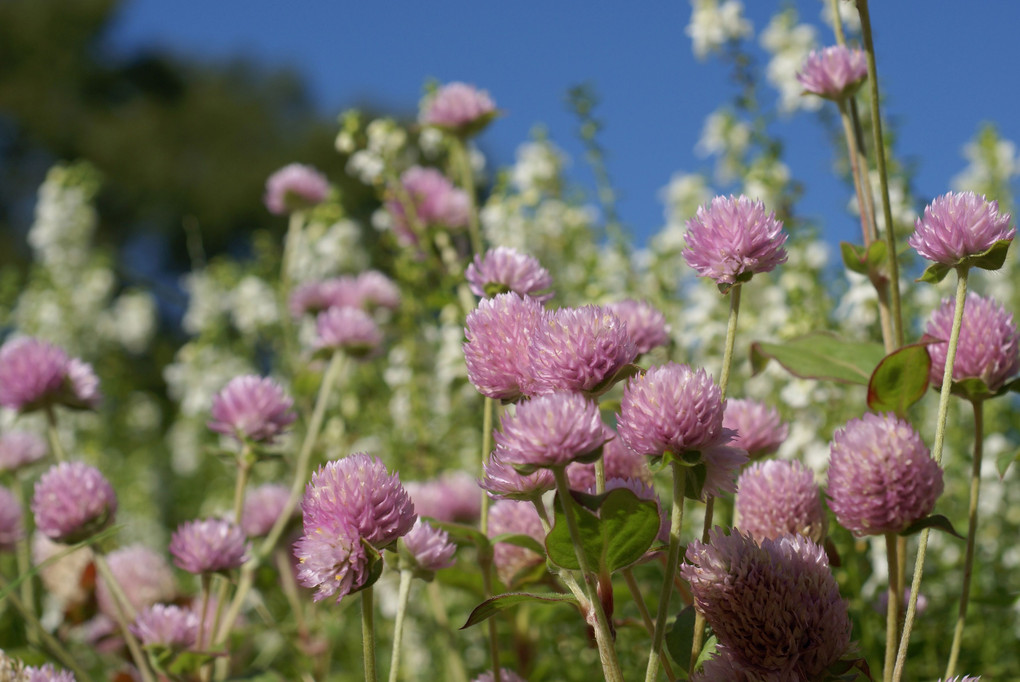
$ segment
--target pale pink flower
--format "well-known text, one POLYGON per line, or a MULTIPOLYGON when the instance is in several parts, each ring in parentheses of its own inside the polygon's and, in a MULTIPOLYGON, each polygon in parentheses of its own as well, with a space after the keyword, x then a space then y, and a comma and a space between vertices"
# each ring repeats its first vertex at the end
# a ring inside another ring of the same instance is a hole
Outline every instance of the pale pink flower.
POLYGON ((936 198, 925 208, 923 217, 916 219, 915 230, 907 242, 923 257, 944 266, 953 267, 970 257, 983 253, 999 241, 1013 239, 1016 230, 1009 225, 1011 215, 999 212, 998 203, 971 192, 945 194, 936 198))
POLYGON ((426 125, 436 126, 456 132, 474 132, 483 128, 495 114, 495 106, 487 91, 479 90, 471 85, 460 82, 451 82, 440 87, 426 102, 421 115, 421 122, 426 125))
POLYGON ((279 214, 289 213, 310 208, 324 201, 328 195, 329 185, 325 177, 311 166, 294 163, 275 171, 267 180, 264 202, 270 213, 279 214))
POLYGON ((501 293, 514 292, 522 296, 527 295, 544 302, 554 295, 547 291, 552 285, 552 279, 548 271, 533 257, 507 247, 498 247, 483 254, 476 254, 473 261, 466 269, 465 276, 473 293, 482 298, 490 298, 501 293))
POLYGON ((865 53, 857 48, 848 48, 844 46, 832 46, 819 50, 812 51, 808 56, 800 72, 796 74, 797 79, 804 87, 806 93, 814 94, 828 99, 839 100, 856 90, 867 76, 867 61, 865 53))

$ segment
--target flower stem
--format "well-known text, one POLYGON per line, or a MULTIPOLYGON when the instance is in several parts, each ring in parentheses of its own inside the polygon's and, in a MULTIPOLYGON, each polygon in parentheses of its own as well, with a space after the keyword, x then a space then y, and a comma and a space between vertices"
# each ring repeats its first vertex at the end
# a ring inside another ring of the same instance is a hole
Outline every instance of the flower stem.
POLYGON ((365 678, 366 682, 377 682, 375 660, 374 620, 373 599, 373 587, 370 586, 361 591, 362 619, 363 654, 365 678))
MULTIPOLYGON (((654 623, 652 620, 646 604, 640 591, 640 587, 630 568, 622 570, 626 583, 644 624, 649 636, 654 636, 654 623)), ((672 682, 675 678, 675 674, 670 663, 665 651, 659 651, 659 658, 668 679, 672 682)))
POLYGON ((471 166, 466 142, 460 136, 453 136, 452 151, 452 161, 460 176, 461 185, 468 198, 469 206, 469 236, 473 252, 479 254, 483 252, 483 247, 479 222, 474 177, 474 172, 471 166))
MULTIPOLYGON (((483 404, 482 442, 481 449, 481 465, 483 470, 488 462, 492 445, 493 415, 494 409, 494 399, 485 396, 483 404)), ((488 530, 488 515, 490 502, 488 493, 484 488, 481 493, 480 531, 487 536, 488 530)))
MULTIPOLYGON (((491 449, 493 423, 495 406, 493 398, 485 397, 483 404, 483 414, 481 460, 482 469, 489 460, 489 453, 491 449)), ((494 682, 501 682, 499 645, 497 626, 495 620, 490 618, 486 625, 491 666, 493 670, 494 682)), ((482 574, 484 595, 486 599, 493 595, 492 580, 493 564, 491 554, 479 557, 479 562, 482 574)), ((482 490, 480 522, 480 530, 484 535, 488 535, 488 523, 489 499, 486 491, 482 490)))
POLYGON ((673 588, 673 581, 679 561, 680 547, 680 535, 684 511, 684 496, 686 473, 686 468, 673 461, 672 465, 673 481, 673 492, 669 544, 663 585, 659 601, 645 678, 645 682, 652 682, 657 678, 659 657, 662 649, 669 609, 669 604, 673 588))
POLYGON ((732 286, 730 290, 730 306, 724 351, 723 364, 721 370, 719 383, 721 396, 719 400, 724 401, 726 397, 732 365, 735 340, 740 305, 742 284, 738 283, 732 286))
POLYGON ((390 669, 388 678, 389 682, 397 682, 398 678, 400 653, 404 621, 408 603, 413 571, 404 569, 400 573, 400 580, 398 592, 398 605, 395 620, 390 669))
POLYGON ((53 405, 47 405, 45 411, 47 422, 47 434, 51 449, 57 462, 63 462, 67 461, 67 455, 60 441, 59 434, 57 430, 57 420, 55 410, 53 405))
POLYGON ((133 621, 135 617, 134 609, 109 567, 103 554, 97 551, 94 557, 94 562, 98 572, 111 592, 114 604, 113 615, 120 629, 132 658, 141 675, 144 682, 155 682, 155 678, 149 667, 148 661, 137 640, 129 627, 129 621, 133 621))
POLYGON ((983 400, 972 401, 975 435, 972 469, 967 540, 962 588, 958 613, 945 679, 953 678, 960 651, 969 599, 974 560, 978 515, 978 503, 980 491, 980 481, 983 453, 983 400))
POLYGON ((885 533, 889 580, 886 621, 886 644, 883 674, 883 682, 889 682, 892 676, 895 660, 899 631, 899 611, 901 603, 902 587, 898 582, 899 569, 897 565, 898 561, 896 542, 897 534, 893 533, 885 533))

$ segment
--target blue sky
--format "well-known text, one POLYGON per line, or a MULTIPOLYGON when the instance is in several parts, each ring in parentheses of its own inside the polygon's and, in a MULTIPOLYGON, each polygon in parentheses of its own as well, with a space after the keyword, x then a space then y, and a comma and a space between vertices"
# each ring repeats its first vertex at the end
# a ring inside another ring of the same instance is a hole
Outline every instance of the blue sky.
MULTIPOLYGON (((619 209, 639 244, 663 225, 660 191, 674 172, 710 169, 713 162, 694 153, 705 117, 735 93, 719 60, 697 61, 685 32, 691 6, 682 0, 633 3, 520 0, 510 3, 433 0, 429 2, 374 2, 246 0, 134 0, 126 4, 112 36, 121 50, 154 45, 203 60, 248 56, 268 66, 291 66, 304 75, 321 110, 331 115, 367 99, 399 113, 414 113, 425 79, 462 80, 487 89, 505 114, 480 140, 492 163, 507 164, 535 124, 544 124, 553 140, 573 157, 572 178, 590 186, 591 178, 575 138, 576 122, 563 103, 566 89, 581 82, 593 83, 603 101, 597 112, 605 127, 601 140, 609 153, 609 171, 621 195, 619 209)), ((872 15, 886 115, 898 121, 900 157, 916 162, 915 190, 923 200, 947 191, 950 179, 965 165, 961 150, 983 121, 995 121, 1004 137, 1020 142, 1020 80, 1013 64, 1016 26, 1020 25, 1020 2, 930 0, 926 2, 872 2, 872 15)), ((813 114, 799 113, 777 122, 772 130, 787 140, 785 162, 808 189, 797 211, 822 222, 828 239, 854 239, 858 226, 845 212, 846 192, 831 176, 831 151, 813 114)), ((758 35, 782 3, 763 0, 749 0, 746 11, 758 35)), ((830 30, 820 21, 821 1, 799 0, 800 19, 818 25, 821 43, 834 42, 830 30)))

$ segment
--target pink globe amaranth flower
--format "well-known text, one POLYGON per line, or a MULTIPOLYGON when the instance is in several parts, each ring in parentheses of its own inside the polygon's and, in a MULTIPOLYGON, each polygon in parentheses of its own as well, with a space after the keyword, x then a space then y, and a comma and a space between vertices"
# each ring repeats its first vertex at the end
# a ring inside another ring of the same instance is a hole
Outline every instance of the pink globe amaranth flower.
POLYGON ((79 409, 96 409, 100 404, 102 397, 99 387, 99 381, 91 365, 76 358, 71 358, 68 362, 66 369, 67 382, 69 390, 63 402, 67 406, 79 409))
POLYGON ((329 193, 329 184, 325 177, 311 166, 294 163, 275 171, 267 180, 264 202, 270 212, 278 215, 308 209, 324 201, 329 193))
POLYGON ((496 448, 483 467, 483 479, 478 483, 480 487, 488 492, 491 497, 499 499, 532 500, 555 488, 555 477, 549 469, 538 469, 529 474, 522 474, 511 464, 504 460, 502 448, 496 448))
POLYGON ((591 454, 612 437, 612 432, 603 424, 597 404, 576 393, 559 392, 537 397, 517 405, 514 415, 506 414, 501 418, 501 429, 492 433, 502 460, 523 470, 529 468, 562 467, 577 459, 582 459, 591 454))
MULTIPOLYGON (((992 298, 986 298, 974 293, 969 293, 966 299, 953 371, 953 381, 959 381, 974 378, 982 380, 990 392, 998 391, 1008 379, 1020 371, 1020 337, 1012 315, 1000 304, 992 298)), ((940 307, 933 312, 926 328, 926 334, 943 342, 928 344, 927 349, 931 360, 930 379, 934 386, 941 386, 955 311, 955 299, 943 299, 940 307)))
POLYGON ((294 544, 294 554, 299 560, 297 579, 303 586, 317 589, 313 598, 316 602, 336 594, 337 604, 345 596, 365 586, 369 578, 369 559, 357 528, 348 519, 341 517, 323 518, 321 524, 311 529, 306 528, 305 534, 294 544))
MULTIPOLYGON (((107 555, 107 562, 111 572, 135 611, 140 611, 156 603, 173 601, 177 594, 177 588, 172 569, 164 556, 145 546, 136 544, 115 550, 107 555)), ((96 582, 96 592, 97 602, 100 612, 111 618, 116 618, 118 609, 112 593, 104 578, 100 575, 96 582)))
POLYGON ((775 452, 788 436, 789 428, 787 424, 782 423, 778 412, 773 408, 753 400, 745 399, 731 399, 727 401, 723 419, 723 426, 736 432, 731 445, 746 450, 750 459, 757 459, 775 452))
POLYGON ((716 197, 706 206, 699 207, 695 216, 687 221, 686 247, 682 254, 686 262, 702 276, 711 278, 724 288, 750 280, 754 274, 768 272, 787 260, 787 254, 783 246, 788 238, 781 223, 771 211, 767 213, 764 204, 742 195, 738 197, 716 197))
MULTIPOLYGON (((529 502, 513 500, 497 500, 490 506, 488 521, 488 537, 493 538, 503 534, 523 534, 531 536, 539 543, 544 543, 545 533, 538 513, 533 505, 529 502)), ((532 568, 544 564, 545 557, 527 548, 498 541, 493 548, 493 564, 501 581, 508 586, 513 586, 515 577, 532 568)))
POLYGON ((347 307, 360 308, 367 311, 377 308, 397 309, 400 304, 400 291, 388 277, 377 271, 369 270, 354 276, 342 276, 303 284, 297 287, 291 295, 289 301, 289 308, 293 317, 298 318, 305 314, 317 314, 333 307, 347 307))
POLYGON ((453 565, 457 546, 450 541, 448 533, 434 527, 427 522, 418 519, 412 529, 402 540, 407 550, 413 558, 418 570, 430 573, 453 565))
POLYGON ((12 492, 5 487, 0 486, 0 552, 11 550, 24 536, 24 528, 22 520, 22 510, 19 502, 12 492))
POLYGON ((413 503, 396 474, 389 474, 381 460, 363 453, 354 453, 345 458, 327 463, 312 475, 301 504, 303 515, 304 533, 308 536, 340 519, 355 529, 360 537, 378 550, 382 550, 410 531, 417 517, 413 503))
POLYGON ((112 523, 117 507, 117 500, 112 486, 98 470, 81 462, 64 462, 51 467, 36 483, 31 508, 35 517, 36 527, 49 538, 57 542, 71 544, 87 538, 102 530, 112 523))
POLYGON ((244 375, 232 379, 213 399, 211 410, 212 419, 207 425, 213 431, 233 437, 241 442, 247 440, 270 443, 297 418, 293 408, 293 401, 274 380, 253 375, 244 375))
POLYGON ((422 517, 428 517, 443 522, 455 522, 468 523, 476 521, 480 517, 481 499, 477 480, 465 471, 449 471, 430 481, 407 482, 404 486, 414 505, 416 512, 422 517))
POLYGON ((406 214, 404 205, 399 199, 391 199, 386 202, 386 207, 393 217, 394 229, 399 242, 409 246, 417 246, 420 236, 415 231, 415 225, 422 228, 440 225, 450 229, 464 228, 468 225, 470 213, 470 202, 466 192, 455 187, 440 171, 433 168, 414 166, 402 173, 400 180, 404 192, 408 197, 414 208, 415 218, 413 225, 406 214))
MULTIPOLYGON (((652 474, 647 462, 647 458, 631 449, 620 437, 613 437, 604 444, 602 458, 606 480, 615 479, 637 479, 647 484, 652 484, 652 474)), ((575 490, 585 491, 594 488, 596 477, 594 464, 576 462, 569 465, 566 470, 570 487, 575 490)))
MULTIPOLYGON (((962 676, 954 676, 953 678, 949 678, 946 682, 977 682, 982 678, 979 676, 974 676, 964 675, 962 676)), ((942 682, 942 679, 940 678, 939 682, 942 682)))
POLYGON ((358 274, 355 279, 356 290, 361 299, 361 307, 378 307, 396 310, 400 305, 401 298, 399 287, 388 277, 377 270, 367 270, 358 274))
POLYGON ((372 317, 361 309, 348 307, 332 307, 319 314, 316 321, 316 347, 321 350, 342 350, 352 357, 363 358, 377 350, 382 341, 382 333, 372 317))
POLYGON ((0 349, 0 405, 22 412, 28 412, 58 404, 77 409, 94 409, 101 400, 97 379, 90 365, 76 358, 70 358, 62 349, 32 337, 20 337, 7 341, 0 349))
POLYGON ((819 544, 824 540, 826 529, 826 518, 819 491, 812 471, 799 463, 780 460, 753 463, 739 476, 735 504, 739 520, 738 525, 740 531, 750 534, 756 541, 792 534, 802 534, 819 544))
POLYGON ((513 292, 523 296, 529 296, 543 302, 554 296, 551 292, 543 293, 552 286, 552 279, 548 271, 533 257, 507 247, 498 247, 487 251, 484 255, 476 254, 473 261, 466 269, 465 276, 473 293, 481 298, 490 298, 501 293, 513 292))
POLYGON ((972 192, 945 194, 934 199, 924 210, 923 217, 916 219, 915 230, 908 242, 921 256, 936 263, 951 267, 956 266, 969 257, 984 253, 1000 240, 1012 240, 1016 229, 1009 227, 1010 215, 1005 213, 1000 214, 997 201, 990 201, 972 192))
POLYGON ((546 314, 538 326, 529 348, 534 378, 532 389, 537 395, 558 391, 592 392, 600 389, 625 365, 632 362, 637 357, 637 351, 628 333, 626 326, 615 314, 600 306, 589 305, 578 308, 561 308, 546 314))
MULTIPOLYGON (((507 668, 500 668, 500 679, 504 682, 527 682, 526 680, 507 668)), ((494 682, 495 678, 494 674, 490 672, 483 673, 473 680, 473 682, 494 682)))
POLYGON ((7 471, 14 472, 41 459, 46 455, 48 448, 45 440, 32 432, 24 431, 10 431, 0 436, 0 473, 7 471))
POLYGON ((690 583, 696 609, 703 614, 723 646, 739 667, 762 675, 781 674, 776 680, 815 680, 845 653, 850 645, 851 622, 823 548, 803 536, 795 535, 763 540, 759 546, 752 538, 737 532, 727 536, 718 526, 711 531, 708 545, 696 540, 687 545, 686 562, 680 569, 681 576, 690 583))
POLYGON ((75 676, 69 671, 63 670, 59 670, 52 664, 47 663, 39 667, 25 667, 22 674, 24 682, 76 682, 75 676))
POLYGON ((253 538, 267 535, 275 524, 282 513, 290 497, 290 491, 288 487, 283 485, 270 483, 259 486, 249 492, 246 496, 244 502, 241 521, 241 526, 247 536, 253 538))
POLYGON ((471 85, 460 82, 452 82, 442 86, 426 101, 421 116, 421 123, 442 128, 453 132, 474 133, 480 131, 495 115, 495 106, 487 91, 479 90, 471 85))
POLYGON ((250 546, 241 527, 227 520, 217 519, 206 519, 185 522, 173 533, 169 547, 175 563, 181 569, 194 574, 203 574, 227 571, 240 567, 248 558, 250 546))
POLYGON ((463 346, 469 380, 481 394, 494 399, 511 401, 530 394, 533 376, 529 352, 530 341, 543 320, 544 310, 540 302, 530 297, 509 293, 480 301, 477 308, 467 315, 465 331, 466 342, 463 346))
POLYGON ((842 46, 832 46, 819 50, 812 51, 806 59, 801 71, 796 74, 797 79, 804 87, 806 93, 814 94, 828 99, 839 100, 853 93, 867 76, 867 59, 863 50, 842 46))
POLYGON ((943 489, 943 471, 931 457, 927 447, 909 423, 890 414, 877 415, 868 413, 836 431, 832 440, 828 482, 829 505, 840 524, 858 536, 901 532, 914 522, 929 515, 943 489))
POLYGON ((200 623, 199 616, 193 610, 174 605, 155 604, 140 611, 130 629, 141 642, 143 646, 155 646, 166 647, 173 651, 184 651, 190 649, 196 644, 200 623))
POLYGON ((626 326, 628 334, 638 354, 645 354, 655 347, 666 346, 670 343, 670 329, 666 322, 665 317, 659 310, 645 301, 627 299, 619 302, 607 304, 604 307, 617 316, 626 326))

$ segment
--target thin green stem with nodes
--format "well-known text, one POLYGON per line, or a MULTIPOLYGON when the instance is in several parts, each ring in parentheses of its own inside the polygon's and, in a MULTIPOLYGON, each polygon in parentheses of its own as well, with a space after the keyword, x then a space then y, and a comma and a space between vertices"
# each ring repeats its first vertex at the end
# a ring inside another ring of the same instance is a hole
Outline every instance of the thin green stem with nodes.
POLYGON ((413 571, 404 568, 400 573, 400 579, 398 591, 398 605, 395 619, 391 658, 391 664, 388 678, 389 682, 397 682, 399 675, 399 662, 405 616, 409 599, 413 571))
POLYGON ((658 605, 651 646, 646 671, 645 682, 654 682, 657 676, 659 659, 664 639, 669 610, 669 604, 673 589, 673 581, 679 563, 680 547, 680 535, 684 512, 684 494, 687 471, 685 467, 672 461, 673 490, 669 544, 664 579, 658 605))
POLYGON ((370 586, 361 591, 363 651, 365 682, 377 682, 375 654, 374 610, 373 597, 373 587, 370 586))

